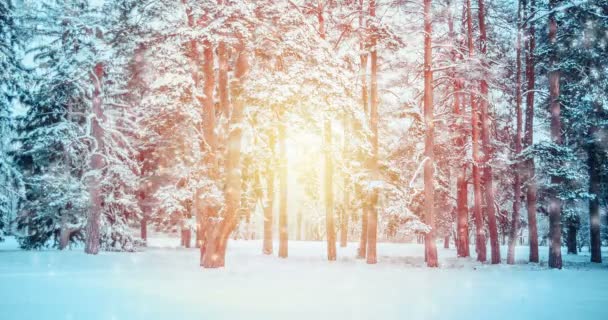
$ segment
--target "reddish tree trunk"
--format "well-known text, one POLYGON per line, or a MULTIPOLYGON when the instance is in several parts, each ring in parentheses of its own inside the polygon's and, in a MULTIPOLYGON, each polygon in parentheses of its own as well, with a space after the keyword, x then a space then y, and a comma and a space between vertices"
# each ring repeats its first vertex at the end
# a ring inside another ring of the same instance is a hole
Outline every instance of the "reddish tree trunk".
MULTIPOLYGON (((367 117, 368 114, 368 98, 367 75, 368 55, 364 51, 366 47, 363 39, 359 44, 359 48, 361 52, 360 57, 360 68, 361 90, 361 98, 363 111, 367 117)), ((369 205, 366 199, 363 203, 361 211, 361 233, 358 254, 358 258, 363 259, 367 257, 367 236, 368 214, 368 209, 369 205)), ((359 0, 357 8, 359 12, 359 28, 364 28, 363 19, 364 15, 363 6, 363 0, 359 0)), ((360 186, 357 186, 355 192, 357 195, 361 195, 361 190, 360 186)))
MULTIPOLYGON (((551 114, 551 138, 553 143, 557 145, 562 145, 561 123, 560 114, 560 70, 558 69, 557 52, 557 22, 554 11, 549 14, 549 42, 551 50, 549 57, 549 107, 551 114)), ((556 190, 552 190, 549 200, 549 217, 551 245, 549 251, 549 259, 548 264, 550 268, 554 268, 561 269, 562 265, 561 244, 561 200, 558 195, 556 190)), ((551 185, 556 186, 562 184, 562 178, 556 175, 551 175, 551 185)), ((550 0, 549 5, 551 11, 557 6, 557 0, 550 0)))
POLYGON ((361 222, 361 234, 360 241, 357 258, 361 259, 365 259, 367 255, 367 235, 368 213, 367 206, 365 203, 362 209, 361 222))
POLYGON ((234 229, 236 225, 238 217, 237 212, 240 208, 241 190, 241 174, 240 165, 242 129, 239 126, 243 119, 244 100, 242 96, 243 86, 244 82, 249 71, 249 55, 246 49, 242 48, 236 60, 234 75, 235 79, 232 88, 232 95, 233 99, 227 147, 225 168, 226 176, 225 203, 225 208, 222 222, 212 221, 209 222, 210 228, 207 232, 207 239, 206 249, 200 251, 204 253, 202 260, 203 267, 208 268, 224 267, 227 242, 230 234, 234 229))
MULTIPOLYGON (((486 242, 485 231, 483 227, 482 204, 481 182, 479 165, 480 161, 479 152, 479 117, 475 95, 471 92, 470 96, 471 112, 472 138, 472 145, 473 167, 472 171, 474 191, 474 216, 476 231, 476 246, 477 260, 481 262, 486 262, 486 242)), ((472 60, 474 56, 474 49, 473 30, 472 17, 471 0, 466 0, 467 29, 468 49, 469 60, 472 60)), ((470 89, 474 90, 472 85, 470 89)))
MULTIPOLYGON (((270 164, 266 169, 266 177, 267 189, 265 205, 264 210, 264 232, 263 249, 263 253, 269 255, 273 253, 273 235, 272 237, 273 220, 274 189, 275 175, 274 168, 270 164)), ((275 136, 273 130, 269 134, 269 146, 271 153, 271 158, 274 159, 275 136)), ((270 160, 269 164, 273 162, 270 160)))
MULTIPOLYGON (((535 59, 534 55, 535 47, 535 29, 533 21, 529 25, 526 31, 526 40, 525 45, 527 54, 526 61, 526 78, 527 82, 526 95, 525 127, 524 144, 526 148, 530 148, 533 144, 534 124, 534 103, 535 81, 535 59)), ((537 194, 537 190, 535 174, 535 163, 532 157, 526 163, 527 170, 526 177, 527 181, 526 200, 529 246, 530 250, 529 255, 529 262, 539 263, 539 253, 538 232, 536 210, 537 194)), ((531 0, 529 9, 523 11, 533 13, 536 9, 534 0, 531 0)), ((531 18, 531 15, 525 19, 531 18)))
MULTIPOLYGON (((378 94, 377 73, 378 69, 377 62, 377 41, 376 28, 372 26, 370 41, 371 50, 370 57, 371 70, 370 103, 370 126, 372 134, 372 157, 370 167, 373 179, 379 179, 378 164, 378 107, 379 99, 378 94)), ((378 191, 376 186, 371 190, 370 205, 368 213, 367 238, 367 264, 373 264, 377 263, 377 230, 378 210, 377 206, 378 198, 378 191)), ((369 5, 369 13, 371 17, 376 17, 376 5, 375 0, 370 0, 369 5)))
POLYGON ((470 255, 469 241, 468 208, 467 204, 468 200, 468 193, 466 177, 466 167, 463 167, 461 172, 458 177, 457 182, 457 204, 458 220, 457 225, 458 231, 457 248, 459 257, 469 257, 470 255))
POLYGON ((148 226, 148 220, 147 215, 144 214, 144 217, 141 219, 140 224, 140 233, 141 239, 145 242, 147 242, 147 236, 148 230, 147 232, 148 226))
POLYGON ((288 233, 287 202, 288 198, 287 171, 286 138, 285 120, 283 116, 280 117, 278 132, 279 136, 280 168, 279 173, 280 193, 279 206, 279 251, 278 255, 282 258, 288 258, 288 233))
POLYGON ((90 157, 89 164, 90 170, 99 172, 95 178, 90 178, 88 187, 91 198, 91 207, 88 212, 86 228, 85 253, 90 254, 98 254, 100 246, 100 227, 101 211, 103 210, 100 178, 102 170, 104 166, 103 154, 104 148, 104 131, 101 125, 105 118, 103 113, 101 92, 104 72, 104 67, 103 63, 97 63, 94 68, 91 74, 91 78, 94 88, 92 100, 92 112, 94 116, 91 120, 91 135, 96 143, 96 147, 90 157))
POLYGON ((296 236, 298 241, 303 240, 302 237, 302 221, 303 219, 302 212, 300 209, 297 214, 297 231, 296 236))
MULTIPOLYGON (((467 165, 465 163, 461 168, 457 168, 459 171, 457 177, 457 229, 455 243, 458 257, 466 257, 470 256, 469 247, 468 205, 467 176, 466 178, 467 165)), ((463 82, 459 75, 453 70, 452 71, 454 98, 453 112, 455 120, 453 129, 454 137, 454 144, 459 155, 464 159, 465 157, 465 152, 464 148, 466 140, 466 132, 463 125, 463 117, 462 98, 463 82)), ((457 61, 462 60, 462 56, 457 49, 461 46, 457 42, 453 22, 453 17, 451 13, 448 17, 449 32, 453 45, 451 56, 452 61, 455 65, 457 61)))
POLYGON ((432 55, 432 29, 431 0, 424 0, 424 115, 426 131, 425 140, 424 188, 425 196, 425 213, 424 217, 425 223, 432 229, 426 234, 425 241, 425 258, 428 267, 437 267, 438 263, 437 250, 435 240, 436 233, 434 219, 434 167, 435 163, 434 148, 434 119, 433 96, 432 55))
MULTIPOLYGON (((500 253, 500 246, 495 208, 495 200, 493 184, 493 176, 492 169, 490 162, 493 156, 493 149, 490 139, 490 122, 488 106, 488 86, 486 76, 483 76, 480 80, 480 89, 481 93, 480 102, 482 133, 482 140, 484 152, 484 191, 486 203, 485 209, 488 220, 488 227, 490 236, 491 254, 491 264, 497 264, 501 262, 500 253)), ((483 72, 485 74, 489 66, 485 63, 487 51, 487 42, 485 18, 485 7, 484 0, 478 0, 478 13, 480 36, 480 44, 483 72)))
POLYGON ((518 236, 519 235, 521 198, 521 192, 520 169, 519 159, 522 149, 522 111, 521 104, 522 100, 521 89, 521 8, 521 0, 518 7, 518 18, 517 22, 518 26, 517 31, 518 31, 516 47, 516 126, 515 149, 516 164, 514 166, 514 188, 513 211, 509 236, 509 244, 507 258, 507 264, 515 264, 515 248, 518 236))
MULTIPOLYGON (((341 214, 340 221, 340 247, 347 247, 348 229, 348 221, 350 214, 350 180, 347 173, 344 174, 343 190, 343 207, 340 213, 341 214)), ((351 128, 350 123, 346 115, 344 118, 344 127, 343 158, 345 162, 349 155, 349 149, 348 132, 351 128)))
MULTIPOLYGON (((336 243, 335 226, 333 208, 333 169, 331 148, 332 144, 332 127, 330 118, 326 118, 324 125, 324 160, 325 164, 324 173, 324 182, 325 202, 326 220, 327 252, 328 260, 332 261, 336 260, 336 243)), ((317 10, 317 17, 319 25, 319 33, 322 39, 325 39, 324 12, 323 4, 320 1, 317 10)))

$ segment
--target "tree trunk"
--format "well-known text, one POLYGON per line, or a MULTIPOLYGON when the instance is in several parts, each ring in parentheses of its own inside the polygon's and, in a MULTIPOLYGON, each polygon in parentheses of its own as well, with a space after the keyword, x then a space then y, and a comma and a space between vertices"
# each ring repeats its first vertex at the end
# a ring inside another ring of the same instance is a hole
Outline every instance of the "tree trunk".
POLYGON ((426 234, 425 241, 425 258, 428 267, 437 267, 438 263, 437 250, 435 241, 436 229, 434 221, 434 210, 435 206, 434 201, 434 167, 435 163, 434 148, 434 117, 433 94, 432 57, 432 29, 431 0, 424 0, 424 115, 426 132, 425 137, 425 152, 424 175, 425 209, 424 222, 432 229, 426 234))
MULTIPOLYGON (((267 190, 264 211, 264 230, 263 253, 270 256, 273 252, 273 236, 272 232, 273 224, 273 214, 274 194, 275 172, 271 164, 274 161, 269 161, 269 164, 266 168, 266 176, 267 190)), ((275 136, 273 130, 269 134, 269 147, 272 159, 274 160, 275 140, 275 136)))
MULTIPOLYGON (((600 169, 601 163, 598 158, 599 154, 595 141, 591 141, 588 146, 587 154, 588 156, 589 193, 595 197, 589 199, 589 212, 590 234, 590 250, 591 256, 590 261, 596 263, 602 263, 601 250, 601 239, 600 228, 601 224, 600 217, 600 205, 599 201, 600 193, 600 169)), ((595 124, 589 130, 589 137, 596 137, 598 128, 595 124)))
MULTIPOLYGON (((482 204, 481 182, 479 165, 480 161, 479 152, 479 118, 475 96, 472 92, 470 95, 471 113, 472 137, 472 147, 473 167, 472 171, 474 191, 474 209, 473 207, 476 232, 476 246, 477 260, 481 262, 486 262, 486 240, 485 231, 483 227, 482 204)), ((473 60, 474 54, 474 48, 471 0, 466 0, 467 30, 469 60, 473 60)))
POLYGON ((458 230, 457 249, 459 257, 469 257, 470 255, 469 241, 468 210, 468 193, 466 177, 466 165, 459 175, 457 181, 457 203, 458 219, 457 226, 458 230))
POLYGON ((232 93, 233 101, 227 145, 225 169, 226 174, 225 207, 222 223, 213 220, 209 222, 211 230, 206 231, 208 236, 206 237, 209 242, 206 246, 202 259, 203 267, 208 268, 224 267, 227 242, 230 234, 234 229, 236 225, 238 217, 237 212, 240 208, 241 190, 241 174, 240 165, 242 129, 240 125, 243 120, 244 103, 243 94, 243 85, 249 70, 249 54, 245 48, 241 48, 235 63, 234 74, 235 79, 232 88, 232 93))
MULTIPOLYGON (((347 173, 344 174, 343 191, 343 207, 340 213, 341 214, 340 221, 340 247, 347 247, 348 229, 348 221, 350 214, 350 180, 347 173)), ((349 128, 351 129, 350 123, 345 115, 344 120, 344 133, 343 154, 343 158, 345 162, 349 155, 349 142, 347 137, 349 128)))
POLYGON ((104 131, 101 125, 105 118, 103 113, 101 92, 104 72, 104 65, 101 63, 97 63, 94 68, 91 77, 94 87, 92 102, 92 112, 94 116, 91 120, 91 135, 97 144, 90 157, 89 166, 91 171, 98 171, 98 173, 94 178, 90 178, 88 187, 91 198, 91 206, 87 217, 86 230, 85 253, 90 254, 98 254, 100 246, 100 227, 101 211, 103 210, 100 178, 102 170, 104 166, 104 158, 102 153, 104 149, 104 140, 103 142, 104 131))
MULTIPOLYGON (((367 119, 368 113, 368 97, 367 76, 368 54, 365 53, 366 47, 365 40, 361 40, 359 44, 360 54, 360 69, 361 91, 361 101, 363 110, 367 119)), ((365 199, 362 204, 361 213, 361 229, 360 240, 357 258, 364 259, 367 255, 367 236, 368 214, 368 209, 369 205, 365 199)), ((357 10, 359 13, 359 28, 364 29, 364 21, 363 0, 359 0, 357 4, 357 10)), ((362 195, 361 185, 355 185, 355 195, 362 195)), ((359 152, 359 156, 365 163, 363 152, 359 152)), ((356 129, 361 130, 360 124, 356 124, 356 129)))
POLYGON ((147 242, 148 236, 147 238, 148 230, 148 220, 147 215, 144 215, 140 222, 140 233, 141 239, 145 242, 147 242))
MULTIPOLYGON (((379 178, 378 165, 378 102, 379 104, 377 77, 377 41, 376 28, 372 26, 370 41, 371 50, 370 57, 371 68, 370 105, 370 124, 372 135, 372 156, 370 168, 371 173, 374 180, 379 178)), ((371 191, 370 202, 367 225, 367 264, 377 264, 377 234, 378 212, 377 204, 378 200, 378 189, 375 185, 371 191)), ((369 13, 372 18, 376 16, 376 4, 375 0, 370 0, 369 5, 369 13)))
MULTIPOLYGON (((551 52, 549 54, 549 107, 551 114, 551 138, 553 143, 557 145, 562 145, 561 123, 560 114, 560 72, 557 59, 557 21, 554 12, 550 11, 549 18, 549 43, 551 52)), ((549 217, 551 245, 549 251, 549 259, 548 264, 550 268, 554 268, 561 269, 562 265, 561 246, 561 200, 558 195, 556 190, 552 190, 549 200, 549 217)), ((555 175, 551 175, 551 184, 554 186, 562 184, 562 177, 555 175)), ((557 6, 557 0, 550 0, 549 5, 551 11, 557 6)))
POLYGON ((514 188, 513 211, 509 236, 509 244, 507 258, 507 264, 515 264, 515 248, 519 232, 520 223, 521 193, 520 168, 519 159, 522 149, 522 111, 521 104, 522 100, 521 91, 521 15, 521 0, 520 0, 518 7, 517 31, 516 56, 516 125, 515 152, 516 162, 514 166, 514 188))
POLYGON ((567 253, 570 254, 577 254, 577 227, 574 225, 569 225, 567 229, 567 253))
POLYGON ((327 248, 327 256, 329 261, 336 261, 336 240, 334 216, 333 208, 334 204, 333 193, 333 169, 331 147, 332 143, 331 120, 327 119, 324 125, 325 162, 324 179, 325 204, 326 218, 327 248))
POLYGON ((279 252, 278 254, 280 258, 288 258, 288 228, 287 205, 288 195, 287 166, 286 141, 286 135, 285 120, 283 115, 281 115, 278 128, 279 140, 280 164, 279 169, 280 196, 279 203, 279 252))
MULTIPOLYGON (((336 243, 335 226, 333 208, 333 169, 331 148, 332 144, 332 133, 331 118, 325 118, 324 127, 324 163, 325 161, 324 178, 325 206, 326 220, 327 251, 328 261, 336 261, 336 243)), ((324 20, 324 10, 323 3, 319 2, 317 13, 317 17, 319 25, 319 33, 322 39, 326 39, 324 20)))
POLYGON ((302 221, 303 219, 302 212, 300 209, 297 214, 297 232, 296 234, 297 238, 296 238, 298 241, 303 240, 302 237, 302 221))
POLYGON ((482 140, 484 152, 484 166, 483 170, 484 182, 484 191, 486 204, 485 209, 488 220, 488 225, 490 237, 491 253, 491 264, 497 264, 501 262, 500 253, 500 247, 495 209, 495 200, 493 184, 493 175, 490 163, 493 156, 493 148, 490 139, 490 122, 488 106, 488 86, 486 76, 488 66, 486 62, 487 46, 487 41, 485 19, 485 7, 484 0, 478 0, 478 15, 480 35, 480 47, 483 72, 484 76, 480 79, 480 89, 481 93, 480 102, 482 134, 482 140))
MULTIPOLYGON (((459 170, 457 177, 457 233, 455 237, 455 244, 458 257, 470 257, 469 246, 468 205, 468 198, 467 181, 466 176, 467 166, 465 163, 459 170)), ((454 145, 464 161, 466 155, 464 148, 467 134, 463 125, 463 116, 462 99, 463 81, 455 71, 452 71, 453 82, 454 100, 453 110, 455 121, 453 132, 455 137, 454 145)), ((451 53, 452 63, 456 64, 458 60, 462 60, 462 56, 457 47, 461 47, 456 42, 456 37, 454 29, 452 13, 450 14, 448 23, 450 36, 452 40, 454 48, 451 53)))
POLYGON ((348 229, 348 221, 350 214, 350 210, 346 209, 349 204, 349 201, 347 200, 349 197, 348 191, 345 191, 345 200, 344 208, 341 212, 341 221, 340 219, 341 224, 340 231, 341 229, 340 238, 340 247, 347 247, 348 229))
MULTIPOLYGON (((535 29, 533 21, 527 28, 526 39, 526 49, 527 53, 526 62, 526 78, 527 82, 526 97, 526 115, 524 144, 526 148, 530 148, 533 144, 534 124, 534 103, 535 81, 535 60, 534 56, 535 46, 535 29)), ((528 233, 530 253, 529 254, 529 262, 539 263, 539 252, 537 219, 536 212, 537 190, 535 172, 535 165, 534 158, 529 158, 526 163, 527 169, 526 179, 527 179, 526 201, 528 225, 528 233)), ((535 0, 531 0, 529 9, 523 11, 533 13, 536 11, 535 0)), ((525 18, 530 19, 532 15, 525 18)))
POLYGON ((59 250, 64 250, 69 245, 69 241, 71 233, 71 230, 68 225, 67 216, 67 210, 59 210, 59 214, 61 218, 61 225, 59 241, 59 250))
POLYGON ((361 259, 365 259, 367 255, 367 235, 368 215, 367 204, 364 204, 361 213, 362 211, 361 220, 361 234, 359 247, 358 254, 357 258, 361 259))

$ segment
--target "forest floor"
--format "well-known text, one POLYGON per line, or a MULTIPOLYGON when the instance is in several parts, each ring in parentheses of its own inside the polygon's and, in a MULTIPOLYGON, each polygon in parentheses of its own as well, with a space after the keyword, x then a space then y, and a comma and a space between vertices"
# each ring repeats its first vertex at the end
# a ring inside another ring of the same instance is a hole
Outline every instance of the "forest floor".
MULTIPOLYGON (((424 266, 422 245, 382 243, 378 245, 379 260, 377 265, 369 265, 355 258, 357 243, 349 243, 348 248, 339 248, 337 262, 327 262, 325 258, 325 243, 296 241, 289 242, 289 259, 261 255, 261 241, 230 241, 226 269, 205 270, 198 267, 198 250, 175 248, 178 239, 150 239, 150 247, 139 253, 102 253, 97 256, 85 255, 82 250, 54 251, 20 251, 12 238, 0 245, 0 319, 33 319, 37 320, 68 319, 132 319, 262 320, 422 319, 608 319, 608 264, 590 264, 588 255, 565 255, 565 269, 548 271, 545 264, 526 264, 527 247, 517 247, 518 264, 514 266, 480 264, 471 259, 457 259, 453 249, 439 249, 441 269, 429 269, 424 266)), ((542 260, 546 261, 547 247, 541 247, 542 260)), ((603 255, 608 259, 606 247, 603 255)))

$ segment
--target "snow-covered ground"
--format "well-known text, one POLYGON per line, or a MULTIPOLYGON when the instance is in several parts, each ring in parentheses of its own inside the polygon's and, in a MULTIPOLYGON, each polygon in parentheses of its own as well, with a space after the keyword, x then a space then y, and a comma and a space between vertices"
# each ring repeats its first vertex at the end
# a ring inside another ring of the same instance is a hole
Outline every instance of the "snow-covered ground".
MULTIPOLYGON (((173 247, 178 241, 174 239, 151 239, 151 247, 139 253, 102 253, 97 256, 87 256, 81 250, 65 251, 19 251, 13 239, 0 244, 0 320, 23 319, 130 319, 186 319, 209 320, 221 319, 274 320, 369 319, 373 320, 398 319, 608 319, 608 264, 596 265, 586 263, 588 256, 566 256, 565 270, 548 270, 544 266, 524 264, 528 248, 518 247, 519 265, 481 265, 469 259, 456 259, 454 250, 439 249, 441 269, 424 268, 422 245, 379 243, 379 264, 369 265, 355 258, 356 243, 350 243, 346 249, 338 248, 339 260, 331 263, 325 260, 325 244, 321 242, 289 242, 289 259, 261 255, 261 241, 230 241, 226 269, 205 270, 198 267, 197 249, 182 249, 173 247)), ((541 248, 545 262, 547 248, 541 248)))

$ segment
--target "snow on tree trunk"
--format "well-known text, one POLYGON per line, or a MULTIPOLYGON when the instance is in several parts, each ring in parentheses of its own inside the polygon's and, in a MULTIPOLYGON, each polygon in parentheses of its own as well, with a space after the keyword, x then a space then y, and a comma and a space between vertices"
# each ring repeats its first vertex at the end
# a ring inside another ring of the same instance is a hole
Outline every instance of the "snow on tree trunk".
MULTIPOLYGON (((549 108, 551 116, 551 139, 554 144, 558 146, 562 145, 560 94, 560 72, 557 57, 557 30, 558 26, 555 13, 551 12, 549 15, 549 44, 550 48, 549 59, 549 108)), ((556 188, 562 183, 563 179, 557 175, 551 175, 551 181, 552 189, 549 199, 549 234, 551 241, 549 252, 549 259, 548 264, 550 268, 562 269, 561 240, 561 220, 562 202, 558 195, 556 188)), ((557 0, 550 0, 549 5, 551 11, 557 6, 557 0)))
MULTIPOLYGON (((535 58, 534 54, 535 48, 535 29, 534 22, 530 22, 526 32, 525 42, 526 56, 526 77, 527 81, 526 96, 524 147, 528 148, 532 146, 534 142, 533 136, 534 134, 534 105, 535 83, 535 58)), ((537 219, 536 212, 537 190, 535 175, 535 162, 533 156, 525 162, 527 168, 526 173, 527 184, 526 197, 526 204, 528 224, 529 252, 529 262, 539 263, 539 251, 537 219)), ((523 11, 531 13, 525 19, 530 19, 536 10, 535 0, 531 0, 529 9, 523 11)))
POLYGON ((437 250, 435 241, 436 229, 434 221, 434 210, 435 206, 434 199, 434 167, 435 163, 434 146, 434 115, 433 98, 432 53, 432 27, 431 0, 424 0, 424 110, 425 134, 425 152, 424 175, 424 206, 425 208, 424 221, 431 229, 425 236, 425 258, 428 267, 438 267, 438 263, 437 250))
POLYGON ((214 268, 223 267, 225 262, 225 256, 227 244, 230 234, 235 228, 238 216, 236 212, 240 209, 241 189, 241 149, 242 127, 244 103, 243 90, 244 82, 249 71, 249 54, 245 48, 241 48, 235 63, 234 82, 231 87, 232 91, 232 109, 227 144, 225 170, 226 177, 225 200, 225 207, 221 222, 216 219, 211 220, 208 224, 210 229, 206 231, 208 236, 206 237, 208 242, 205 249, 202 259, 202 266, 206 268, 214 268))
POLYGON ((91 135, 95 143, 89 161, 89 166, 91 171, 97 173, 92 177, 90 177, 88 185, 91 202, 91 206, 88 213, 86 227, 85 253, 90 254, 98 254, 100 246, 100 236, 101 212, 103 209, 101 187, 100 179, 101 179, 101 171, 104 166, 104 159, 102 153, 104 149, 104 132, 101 123, 104 118, 102 107, 102 100, 101 95, 104 70, 104 66, 101 62, 96 64, 91 74, 91 78, 94 88, 92 100, 92 112, 93 116, 91 120, 91 135))

